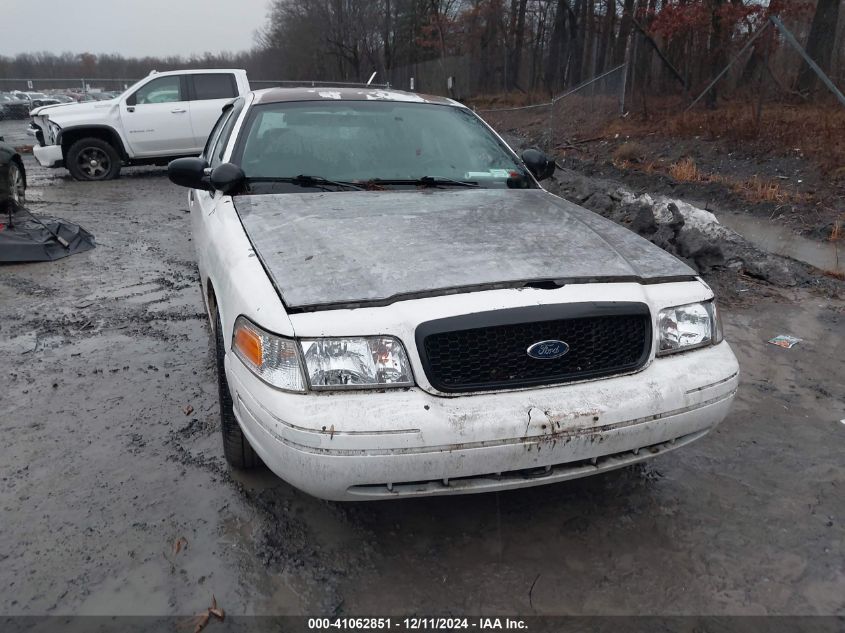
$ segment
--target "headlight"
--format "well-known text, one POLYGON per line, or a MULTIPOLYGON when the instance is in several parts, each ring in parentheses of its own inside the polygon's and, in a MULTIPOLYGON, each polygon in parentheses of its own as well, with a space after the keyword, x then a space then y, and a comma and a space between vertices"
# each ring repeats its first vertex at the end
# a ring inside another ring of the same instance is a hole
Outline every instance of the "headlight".
POLYGON ((407 387, 414 385, 409 362, 403 346, 396 338, 379 336, 371 337, 318 339, 302 340, 301 345, 310 387, 315 390, 367 388, 407 387))
POLYGON ((273 335, 261 329, 243 317, 237 317, 233 332, 232 348, 235 355, 254 373, 260 378, 271 385, 285 390, 303 392, 306 388, 301 370, 297 348, 294 340, 273 335))
POLYGON ((413 378, 406 352, 398 338, 384 336, 312 339, 300 340, 278 336, 267 332, 242 316, 237 318, 233 331, 232 348, 235 355, 258 377, 272 386, 289 391, 357 389, 414 386, 413 378), (307 378, 303 375, 301 358, 304 362, 307 378))
POLYGON ((48 135, 48 141, 55 142, 61 129, 59 125, 48 119, 47 121, 48 135))
POLYGON ((714 301, 695 303, 663 309, 659 314, 658 321, 659 341, 657 355, 661 356, 719 343, 723 338, 720 318, 714 301))

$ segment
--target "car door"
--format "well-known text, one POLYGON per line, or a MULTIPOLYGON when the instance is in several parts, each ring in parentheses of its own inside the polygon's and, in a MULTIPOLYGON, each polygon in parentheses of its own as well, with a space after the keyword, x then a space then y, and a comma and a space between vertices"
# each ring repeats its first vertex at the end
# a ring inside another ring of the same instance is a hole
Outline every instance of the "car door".
MULTIPOLYGON (((205 274, 209 267, 208 258, 213 251, 209 243, 214 231, 209 225, 219 221, 219 217, 214 212, 216 207, 224 196, 219 192, 213 192, 192 189, 189 193, 189 209, 191 214, 192 230, 200 271, 205 274)), ((212 169, 221 163, 233 129, 244 104, 243 99, 238 99, 232 107, 228 107, 219 117, 208 138, 201 156, 206 160, 212 169)))
POLYGON ((145 84, 121 101, 121 118, 128 143, 134 156, 142 157, 198 154, 202 147, 202 143, 197 144, 190 117, 191 105, 187 97, 187 88, 184 75, 169 75, 155 78, 145 84))
POLYGON ((238 96, 238 90, 234 73, 193 73, 186 76, 190 85, 191 111, 191 120, 197 146, 200 147, 204 146, 211 130, 220 117, 221 109, 234 98, 238 96))

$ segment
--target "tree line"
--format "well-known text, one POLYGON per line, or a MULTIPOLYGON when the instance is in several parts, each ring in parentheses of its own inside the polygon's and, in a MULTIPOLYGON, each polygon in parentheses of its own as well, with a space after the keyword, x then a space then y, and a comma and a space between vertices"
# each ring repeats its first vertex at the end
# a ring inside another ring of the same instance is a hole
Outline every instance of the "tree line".
MULTIPOLYGON (((270 0, 267 22, 258 27, 254 49, 239 53, 170 57, 127 58, 119 55, 29 53, 0 58, 0 77, 34 77, 139 78, 151 70, 215 66, 246 68, 251 78, 364 82, 375 70, 379 79, 407 89, 407 69, 425 65, 441 68, 444 81, 454 59, 465 60, 471 67, 472 93, 523 92, 559 92, 627 61, 637 69, 641 83, 653 90, 687 90, 704 85, 715 76, 772 14, 780 16, 795 32, 816 62, 840 81, 845 75, 845 42, 841 0, 270 0)), ((759 72, 782 43, 774 32, 756 42, 738 74, 746 79, 759 72)), ((786 89, 807 94, 818 86, 808 67, 795 67, 795 77, 781 78, 786 89)))

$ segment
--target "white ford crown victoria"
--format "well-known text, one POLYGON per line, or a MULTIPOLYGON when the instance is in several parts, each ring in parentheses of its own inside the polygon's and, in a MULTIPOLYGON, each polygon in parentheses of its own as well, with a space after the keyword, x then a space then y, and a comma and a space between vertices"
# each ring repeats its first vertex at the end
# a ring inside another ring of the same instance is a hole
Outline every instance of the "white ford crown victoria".
POLYGON ((726 416, 738 384, 738 363, 724 338, 712 291, 688 266, 628 230, 543 190, 537 182, 553 173, 555 164, 535 149, 518 156, 474 112, 451 100, 400 92, 345 88, 341 89, 272 89, 241 96, 223 110, 201 157, 173 160, 168 171, 173 182, 187 187, 202 287, 215 341, 224 453, 231 466, 246 469, 262 461, 287 482, 318 497, 339 500, 378 499, 502 490, 562 481, 625 466, 682 446, 705 435, 726 416))

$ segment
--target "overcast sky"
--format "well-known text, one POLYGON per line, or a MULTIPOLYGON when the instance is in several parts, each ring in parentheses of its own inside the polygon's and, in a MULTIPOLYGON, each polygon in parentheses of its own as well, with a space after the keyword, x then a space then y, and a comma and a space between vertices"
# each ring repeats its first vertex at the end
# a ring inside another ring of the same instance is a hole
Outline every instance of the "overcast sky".
POLYGON ((0 0, 0 55, 42 51, 63 52, 119 53, 125 56, 163 55, 245 50, 252 47, 254 31, 264 25, 269 0, 0 0))

